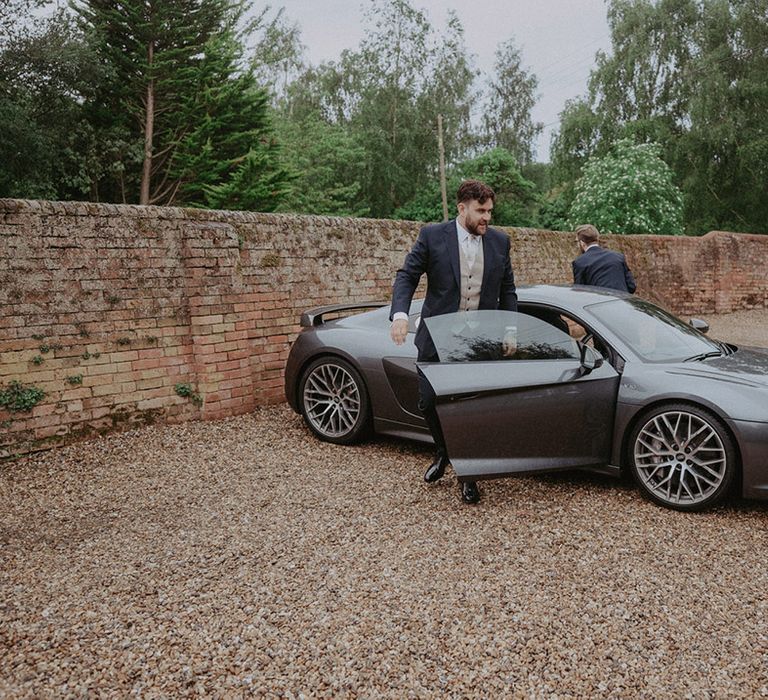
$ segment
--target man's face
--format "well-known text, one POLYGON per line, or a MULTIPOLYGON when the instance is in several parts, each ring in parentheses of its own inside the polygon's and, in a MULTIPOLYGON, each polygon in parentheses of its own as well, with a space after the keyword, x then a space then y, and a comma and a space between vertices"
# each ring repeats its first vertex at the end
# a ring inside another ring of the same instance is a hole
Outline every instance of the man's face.
POLYGON ((458 203, 459 221, 466 230, 473 234, 483 236, 486 232, 492 215, 493 205, 493 201, 489 198, 482 204, 477 200, 472 200, 458 203))

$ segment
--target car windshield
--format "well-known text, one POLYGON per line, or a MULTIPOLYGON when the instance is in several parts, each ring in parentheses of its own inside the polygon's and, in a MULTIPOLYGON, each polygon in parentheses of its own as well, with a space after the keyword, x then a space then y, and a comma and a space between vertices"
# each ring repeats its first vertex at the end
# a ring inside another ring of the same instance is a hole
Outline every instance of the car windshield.
POLYGON ((590 305, 585 308, 619 337, 643 359, 649 362, 669 362, 695 359, 721 354, 722 346, 717 343, 674 316, 651 303, 637 298, 611 300, 590 305))
POLYGON ((525 314, 505 311, 477 310, 441 315, 424 319, 437 350, 440 362, 576 359, 580 357, 578 345, 569 335, 553 325, 540 319, 525 314))

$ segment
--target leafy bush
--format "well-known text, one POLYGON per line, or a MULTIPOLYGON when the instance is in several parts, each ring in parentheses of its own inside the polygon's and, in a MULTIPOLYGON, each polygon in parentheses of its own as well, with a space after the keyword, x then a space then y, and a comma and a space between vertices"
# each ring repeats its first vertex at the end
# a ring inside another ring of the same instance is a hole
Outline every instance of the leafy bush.
POLYGON ((671 170, 660 156, 661 148, 655 144, 635 144, 629 139, 618 140, 609 153, 604 156, 590 158, 585 165, 582 177, 576 182, 574 199, 569 212, 570 229, 582 223, 591 223, 604 233, 682 235, 683 198, 679 188, 674 184, 671 170))

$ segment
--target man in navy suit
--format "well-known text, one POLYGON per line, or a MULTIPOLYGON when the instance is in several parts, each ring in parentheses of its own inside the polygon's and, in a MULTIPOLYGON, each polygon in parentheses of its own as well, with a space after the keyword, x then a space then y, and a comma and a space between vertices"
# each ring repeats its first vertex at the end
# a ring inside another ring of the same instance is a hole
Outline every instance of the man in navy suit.
MULTIPOLYGON (((423 227, 394 280, 390 318, 392 340, 399 345, 406 341, 408 326, 408 314, 414 293, 423 274, 427 274, 427 290, 421 313, 422 319, 463 310, 486 309, 517 311, 517 298, 510 256, 510 239, 505 233, 489 227, 495 199, 495 192, 483 182, 469 180, 462 183, 457 192, 457 216, 455 220, 423 227)), ((425 473, 425 482, 434 482, 441 478, 450 460, 435 406, 435 393, 426 378, 419 372, 420 406, 436 445, 436 457, 425 473)), ((425 323, 419 323, 415 338, 419 362, 437 362, 438 355, 425 323)), ((462 482, 460 486, 463 500, 475 504, 480 498, 476 482, 462 482)))
POLYGON ((572 262, 574 284, 597 286, 633 293, 637 290, 635 281, 623 254, 599 247, 599 233, 596 227, 589 224, 576 227, 577 241, 582 254, 572 262))

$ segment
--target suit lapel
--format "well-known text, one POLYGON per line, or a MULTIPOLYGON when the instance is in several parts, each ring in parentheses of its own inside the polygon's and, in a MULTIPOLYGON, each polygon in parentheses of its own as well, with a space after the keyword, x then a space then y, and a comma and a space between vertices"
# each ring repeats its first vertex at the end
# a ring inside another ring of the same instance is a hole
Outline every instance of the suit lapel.
POLYGON ((488 289, 488 276, 493 266, 495 251, 492 246, 490 239, 491 231, 489 227, 486 232, 482 237, 483 254, 484 258, 483 273, 481 287, 481 297, 484 290, 488 289))
POLYGON ((451 268, 453 272, 457 286, 461 286, 460 273, 460 265, 458 239, 458 234, 455 219, 446 224, 444 228, 446 237, 446 247, 448 251, 450 260, 451 268))

